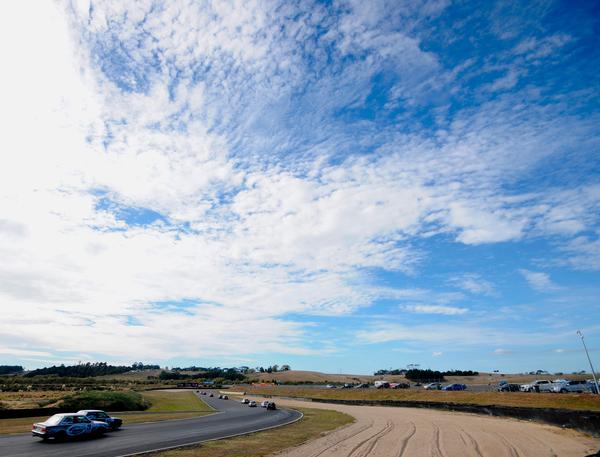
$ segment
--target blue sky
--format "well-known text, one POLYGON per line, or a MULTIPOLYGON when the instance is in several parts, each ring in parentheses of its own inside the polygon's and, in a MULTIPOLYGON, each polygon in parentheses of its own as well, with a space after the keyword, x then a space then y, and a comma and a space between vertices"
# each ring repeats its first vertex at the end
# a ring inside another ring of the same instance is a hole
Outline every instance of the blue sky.
POLYGON ((570 372, 588 367, 576 331, 584 331, 593 359, 600 355, 600 211, 599 8, 592 2, 488 2, 478 5, 441 1, 234 2, 93 1, 42 3, 36 16, 16 1, 1 4, 2 53, 14 64, 3 78, 1 115, 8 132, 0 140, 0 361, 29 367, 92 360, 126 363, 140 361, 169 365, 260 365, 289 363, 293 368, 362 373, 414 363, 433 368, 515 372, 541 369, 570 372))

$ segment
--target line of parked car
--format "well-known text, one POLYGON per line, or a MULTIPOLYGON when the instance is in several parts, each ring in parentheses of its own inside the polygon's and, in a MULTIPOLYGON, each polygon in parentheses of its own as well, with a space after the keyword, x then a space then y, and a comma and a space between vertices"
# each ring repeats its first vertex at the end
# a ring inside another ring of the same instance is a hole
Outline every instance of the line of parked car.
POLYGON ((65 413, 55 414, 43 422, 33 424, 32 429, 32 436, 46 440, 53 438, 56 440, 63 440, 68 438, 96 436, 100 436, 106 432, 119 429, 122 425, 123 421, 119 418, 109 416, 106 412, 99 410, 81 410, 76 413, 65 413))
MULTIPOLYGON (((536 380, 526 384, 518 385, 518 391, 525 392, 543 392, 562 393, 575 392, 579 393, 588 392, 597 393, 596 385, 593 380, 575 380, 557 379, 552 381, 548 380, 536 380)), ((500 383, 498 390, 501 390, 501 385, 504 391, 515 391, 514 384, 510 384, 504 381, 505 384, 500 383)))

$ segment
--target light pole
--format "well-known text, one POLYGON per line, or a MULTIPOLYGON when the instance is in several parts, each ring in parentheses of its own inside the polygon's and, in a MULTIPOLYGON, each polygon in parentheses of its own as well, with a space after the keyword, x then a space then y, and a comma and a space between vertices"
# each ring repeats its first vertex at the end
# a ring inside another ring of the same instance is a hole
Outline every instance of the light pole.
POLYGON ((600 389, 598 383, 592 363, 592 362, 587 349, 582 332, 578 329, 577 333, 580 337, 582 341, 586 355, 588 359, 592 373, 592 374, 596 388, 596 393, 600 395, 600 389))

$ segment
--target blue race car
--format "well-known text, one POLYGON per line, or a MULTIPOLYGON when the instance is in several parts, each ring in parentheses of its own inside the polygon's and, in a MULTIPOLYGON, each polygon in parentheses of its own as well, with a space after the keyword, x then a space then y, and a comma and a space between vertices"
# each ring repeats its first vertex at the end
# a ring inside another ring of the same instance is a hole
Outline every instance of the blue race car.
POLYGON ((70 413, 64 413, 62 414, 56 414, 52 416, 45 421, 40 423, 34 423, 32 429, 32 435, 46 440, 52 438, 59 440, 63 440, 69 438, 88 436, 99 436, 108 431, 108 425, 103 422, 91 420, 82 414, 70 413))
POLYGON ((466 388, 468 387, 464 384, 458 384, 454 383, 456 384, 450 384, 446 386, 443 387, 442 390, 447 391, 460 391, 468 389, 466 388))
POLYGON ((89 419, 95 421, 105 422, 110 430, 115 430, 121 427, 123 421, 119 418, 110 416, 105 412, 101 410, 81 410, 76 413, 81 414, 85 416, 89 419))

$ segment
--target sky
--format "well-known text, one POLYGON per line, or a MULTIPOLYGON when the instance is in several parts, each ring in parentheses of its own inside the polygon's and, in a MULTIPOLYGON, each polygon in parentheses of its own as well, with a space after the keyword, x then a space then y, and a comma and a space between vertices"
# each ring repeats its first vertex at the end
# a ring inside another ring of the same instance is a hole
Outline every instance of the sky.
POLYGON ((295 369, 368 374, 376 370, 417 364, 423 368, 513 372, 542 370, 571 372, 589 368, 576 330, 583 331, 592 359, 600 368, 600 45, 600 8, 597 2, 523 1, 480 2, 424 1, 60 1, 20 2, 0 2, 0 54, 5 62, 0 83, 0 363, 34 367, 90 361, 159 363, 168 366, 255 366, 288 363, 295 369))

